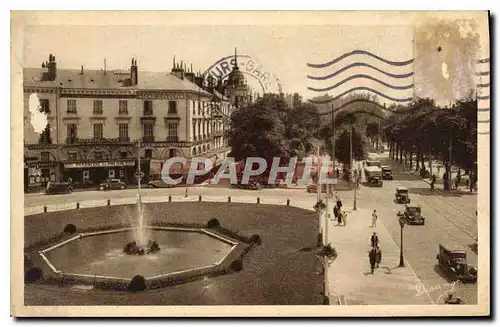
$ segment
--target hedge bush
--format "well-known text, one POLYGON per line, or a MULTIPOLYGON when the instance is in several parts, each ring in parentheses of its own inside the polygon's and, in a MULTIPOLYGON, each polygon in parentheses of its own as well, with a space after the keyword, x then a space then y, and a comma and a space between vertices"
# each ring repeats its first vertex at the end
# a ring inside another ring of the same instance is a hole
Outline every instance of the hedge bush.
POLYGON ((35 267, 28 269, 25 273, 25 282, 29 283, 31 282, 35 282, 41 279, 43 275, 43 273, 41 269, 37 267, 35 267))
POLYGON ((140 291, 144 291, 146 288, 146 281, 144 277, 140 275, 137 275, 133 277, 129 284, 128 289, 130 291, 135 292, 140 291))
POLYGON ((67 224, 64 228, 64 233, 68 233, 71 234, 76 233, 77 229, 75 225, 73 224, 67 224))
POLYGON ((207 224, 207 228, 216 228, 220 227, 220 221, 219 223, 218 219, 214 218, 212 219, 210 219, 207 224))

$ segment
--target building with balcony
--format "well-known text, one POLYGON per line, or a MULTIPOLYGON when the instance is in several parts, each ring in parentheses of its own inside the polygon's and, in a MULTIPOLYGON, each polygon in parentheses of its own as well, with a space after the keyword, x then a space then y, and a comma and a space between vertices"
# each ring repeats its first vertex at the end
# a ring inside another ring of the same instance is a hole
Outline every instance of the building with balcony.
POLYGON ((129 70, 117 71, 73 69, 57 69, 55 57, 50 54, 49 61, 43 63, 41 68, 25 68, 23 72, 24 106, 25 188, 42 187, 49 181, 66 181, 70 178, 77 185, 85 186, 97 184, 108 178, 120 178, 129 183, 136 183, 134 173, 140 168, 147 178, 158 178, 164 161, 171 157, 180 156, 188 158, 195 156, 205 156, 215 161, 224 158, 229 151, 224 133, 228 126, 228 118, 234 107, 219 93, 209 92, 203 82, 203 77, 196 75, 183 64, 174 62, 171 72, 145 72, 138 69, 137 60, 133 59, 129 70), (33 125, 33 110, 44 113, 47 125, 41 133, 35 131, 33 125))

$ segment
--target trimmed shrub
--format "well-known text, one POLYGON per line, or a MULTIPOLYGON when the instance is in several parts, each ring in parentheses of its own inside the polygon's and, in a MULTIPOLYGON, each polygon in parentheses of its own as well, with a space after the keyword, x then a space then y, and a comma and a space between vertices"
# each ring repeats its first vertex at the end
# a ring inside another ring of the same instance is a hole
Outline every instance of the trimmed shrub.
POLYGON ((260 236, 260 235, 255 234, 251 236, 249 240, 250 240, 250 243, 260 245, 262 244, 262 240, 260 236))
POLYGON ((77 229, 75 225, 71 224, 67 224, 64 228, 64 233, 68 233, 71 234, 76 233, 77 229))
POLYGON ((230 270, 235 271, 241 271, 243 268, 243 263, 242 259, 237 259, 233 261, 230 266, 230 270))
POLYGON ((220 227, 220 222, 215 218, 211 219, 210 219, 207 224, 207 228, 216 228, 220 227))
POLYGON ((37 267, 35 267, 28 269, 25 273, 25 282, 29 283, 31 282, 35 282, 41 279, 43 275, 43 273, 41 269, 37 267))
POLYGON ((129 284, 128 289, 128 290, 132 292, 143 291, 146 289, 146 281, 144 277, 140 275, 137 275, 133 277, 129 284))

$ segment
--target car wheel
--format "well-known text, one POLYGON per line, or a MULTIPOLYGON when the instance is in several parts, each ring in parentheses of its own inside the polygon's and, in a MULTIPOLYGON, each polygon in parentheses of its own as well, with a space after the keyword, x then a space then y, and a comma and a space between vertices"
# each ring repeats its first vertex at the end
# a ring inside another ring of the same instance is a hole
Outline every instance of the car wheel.
POLYGON ((99 189, 100 191, 104 191, 104 186, 100 186, 99 189))
POLYGON ((124 184, 123 186, 122 184, 120 187, 121 190, 124 190, 125 188, 124 184))

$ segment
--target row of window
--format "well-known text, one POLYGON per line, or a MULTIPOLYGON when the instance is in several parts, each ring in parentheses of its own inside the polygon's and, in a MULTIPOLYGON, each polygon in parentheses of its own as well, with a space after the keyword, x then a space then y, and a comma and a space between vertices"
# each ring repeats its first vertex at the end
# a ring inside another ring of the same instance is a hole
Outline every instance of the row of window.
MULTIPOLYGON (((144 101, 143 114, 144 116, 148 116, 153 115, 153 101, 149 100, 144 101)), ((103 100, 93 100, 93 114, 103 114, 103 100)), ((67 99, 67 113, 77 113, 77 106, 76 99, 67 99)), ((119 100, 118 110, 119 114, 128 114, 128 100, 119 100)), ((168 101, 168 114, 177 114, 177 101, 168 101)), ((49 113, 50 111, 48 108, 48 100, 46 100, 42 103, 46 103, 41 107, 46 106, 48 111, 49 113)))
MULTIPOLYGON (((178 123, 167 123, 167 140, 176 141, 178 140, 178 123)), ((129 123, 119 123, 118 126, 119 136, 118 136, 120 140, 127 141, 129 140, 129 123)), ((73 143, 76 142, 77 136, 77 124, 67 124, 67 138, 69 143, 73 143)), ((146 141, 154 141, 154 124, 143 124, 143 136, 146 141)), ((93 139, 103 139, 103 123, 97 123, 93 125, 93 139)))
POLYGON ((192 101, 193 115, 199 114, 198 115, 200 116, 205 115, 209 115, 211 114, 211 110, 212 108, 216 108, 218 109, 213 109, 220 112, 226 115, 227 113, 227 109, 226 107, 219 104, 203 102, 197 101, 198 102, 192 101))

